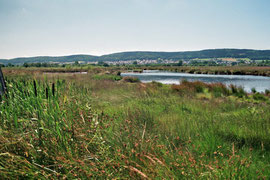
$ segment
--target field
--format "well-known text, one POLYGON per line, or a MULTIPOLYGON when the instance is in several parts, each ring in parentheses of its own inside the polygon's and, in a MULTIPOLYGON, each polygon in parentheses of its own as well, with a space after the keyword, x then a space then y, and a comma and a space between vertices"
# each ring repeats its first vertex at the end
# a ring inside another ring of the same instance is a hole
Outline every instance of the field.
MULTIPOLYGON (((232 86, 228 88, 221 84, 205 84, 201 82, 190 82, 184 81, 179 85, 163 85, 156 82, 145 84, 139 82, 133 78, 121 78, 117 72, 130 69, 126 67, 85 67, 72 69, 61 68, 51 69, 27 68, 7 68, 3 70, 7 80, 8 91, 7 95, 2 97, 0 108, 0 179, 10 178, 15 179, 27 178, 46 179, 50 178, 71 179, 214 179, 270 179, 270 92, 260 93, 255 92, 248 94, 240 87, 232 86), (88 74, 42 74, 49 71, 58 72, 88 71, 88 74)), ((269 69, 265 67, 256 67, 248 69, 234 67, 231 71, 268 73, 269 69)), ((205 68, 195 67, 199 71, 215 71, 214 67, 205 68)), ((177 71, 184 67, 158 67, 164 69, 177 71)))

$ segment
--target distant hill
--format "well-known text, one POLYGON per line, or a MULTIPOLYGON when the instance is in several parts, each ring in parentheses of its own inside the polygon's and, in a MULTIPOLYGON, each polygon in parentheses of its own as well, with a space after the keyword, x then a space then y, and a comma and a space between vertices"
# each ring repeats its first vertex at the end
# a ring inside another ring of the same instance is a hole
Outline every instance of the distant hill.
POLYGON ((63 56, 55 57, 47 56, 29 57, 17 58, 6 60, 8 59, 0 59, 0 63, 5 64, 12 63, 10 64, 15 64, 32 63, 37 63, 54 62, 58 62, 62 63, 67 62, 84 61, 89 62, 93 61, 97 61, 98 56, 84 55, 73 55, 69 56, 63 56))
POLYGON ((173 52, 157 52, 145 51, 123 52, 110 54, 101 56, 83 55, 59 56, 60 57, 41 56, 37 57, 17 58, 6 60, 8 59, 0 59, 0 63, 5 64, 11 63, 12 64, 22 64, 26 62, 29 63, 34 63, 41 62, 39 63, 50 62, 58 62, 62 63, 67 62, 82 61, 86 62, 101 61, 119 61, 136 60, 151 59, 151 60, 160 58, 161 59, 165 59, 178 60, 182 59, 189 60, 187 59, 201 58, 199 59, 206 58, 248 58, 254 60, 270 60, 270 50, 263 50, 241 49, 211 49, 207 50, 195 51, 173 52))
POLYGON ((115 54, 104 55, 100 57, 103 60, 131 60, 140 59, 138 60, 147 59, 159 59, 157 58, 166 59, 178 60, 181 59, 208 58, 249 58, 255 60, 262 59, 267 60, 265 59, 270 59, 270 50, 260 50, 240 49, 211 49, 207 50, 196 51, 174 52, 146 52, 148 51, 129 52, 113 53, 115 54))

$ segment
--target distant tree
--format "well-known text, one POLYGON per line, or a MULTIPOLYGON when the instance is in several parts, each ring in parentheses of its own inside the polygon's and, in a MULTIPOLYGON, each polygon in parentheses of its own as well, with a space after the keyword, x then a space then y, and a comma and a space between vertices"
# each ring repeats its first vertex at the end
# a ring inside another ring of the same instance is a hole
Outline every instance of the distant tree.
POLYGON ((106 67, 110 66, 109 65, 109 64, 102 61, 100 61, 99 60, 98 65, 106 67))
POLYGON ((136 65, 139 63, 136 61, 134 61, 133 64, 136 65))
POLYGON ((45 67, 49 67, 54 65, 52 63, 51 65, 47 63, 42 63, 42 65, 40 66, 45 67))
POLYGON ((9 64, 8 62, 7 67, 14 67, 14 65, 10 63, 9 64))
POLYGON ((98 64, 98 65, 102 65, 101 66, 105 63, 103 61, 99 61, 98 64))
POLYGON ((105 67, 109 67, 109 64, 108 63, 104 63, 103 66, 105 67))
POLYGON ((23 65, 23 67, 29 67, 29 64, 25 62, 23 65))
POLYGON ((179 60, 177 64, 178 66, 182 66, 183 65, 183 61, 181 60, 179 60))
POLYGON ((237 62, 232 62, 231 65, 233 66, 237 65, 237 62))
POLYGON ((194 66, 198 65, 198 61, 194 60, 193 59, 190 63, 192 65, 196 65, 194 66))
POLYGON ((36 63, 36 67, 41 67, 41 63, 36 63))
POLYGON ((244 64, 246 62, 244 60, 240 60, 239 63, 244 64))
POLYGON ((77 61, 75 61, 74 65, 78 66, 79 64, 79 62, 77 61))

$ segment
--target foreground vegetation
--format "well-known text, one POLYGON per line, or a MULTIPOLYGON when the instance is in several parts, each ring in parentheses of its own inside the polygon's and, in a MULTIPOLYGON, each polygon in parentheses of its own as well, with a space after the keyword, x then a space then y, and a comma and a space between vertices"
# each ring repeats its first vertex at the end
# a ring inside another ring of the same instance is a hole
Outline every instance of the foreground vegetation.
POLYGON ((7 76, 8 93, 6 97, 2 97, 0 108, 0 178, 38 178, 42 179, 53 178, 69 179, 80 178, 106 178, 168 179, 266 179, 270 178, 270 107, 269 91, 263 94, 255 92, 248 94, 241 88, 233 86, 228 88, 221 84, 206 84, 199 82, 188 82, 184 81, 179 85, 165 85, 155 82, 147 84, 140 83, 134 78, 121 79, 117 74, 120 69, 88 69, 89 74, 43 74, 37 69, 4 69, 7 76))

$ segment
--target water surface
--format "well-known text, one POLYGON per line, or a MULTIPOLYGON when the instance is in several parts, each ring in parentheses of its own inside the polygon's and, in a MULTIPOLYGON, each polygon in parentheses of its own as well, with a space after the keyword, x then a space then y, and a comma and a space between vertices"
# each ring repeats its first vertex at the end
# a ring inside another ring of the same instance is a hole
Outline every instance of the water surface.
POLYGON ((251 88, 255 88, 258 92, 263 92, 267 89, 270 89, 270 77, 259 76, 245 75, 220 75, 198 74, 194 74, 182 73, 170 72, 154 70, 146 70, 148 71, 144 71, 141 73, 135 73, 131 72, 125 73, 121 73, 121 76, 131 76, 139 78, 142 82, 150 82, 155 81, 160 82, 164 84, 179 84, 181 80, 185 79, 189 81, 200 81, 208 83, 214 83, 219 82, 224 84, 228 86, 228 85, 233 84, 237 86, 241 86, 243 87, 245 91, 250 92, 251 88))

